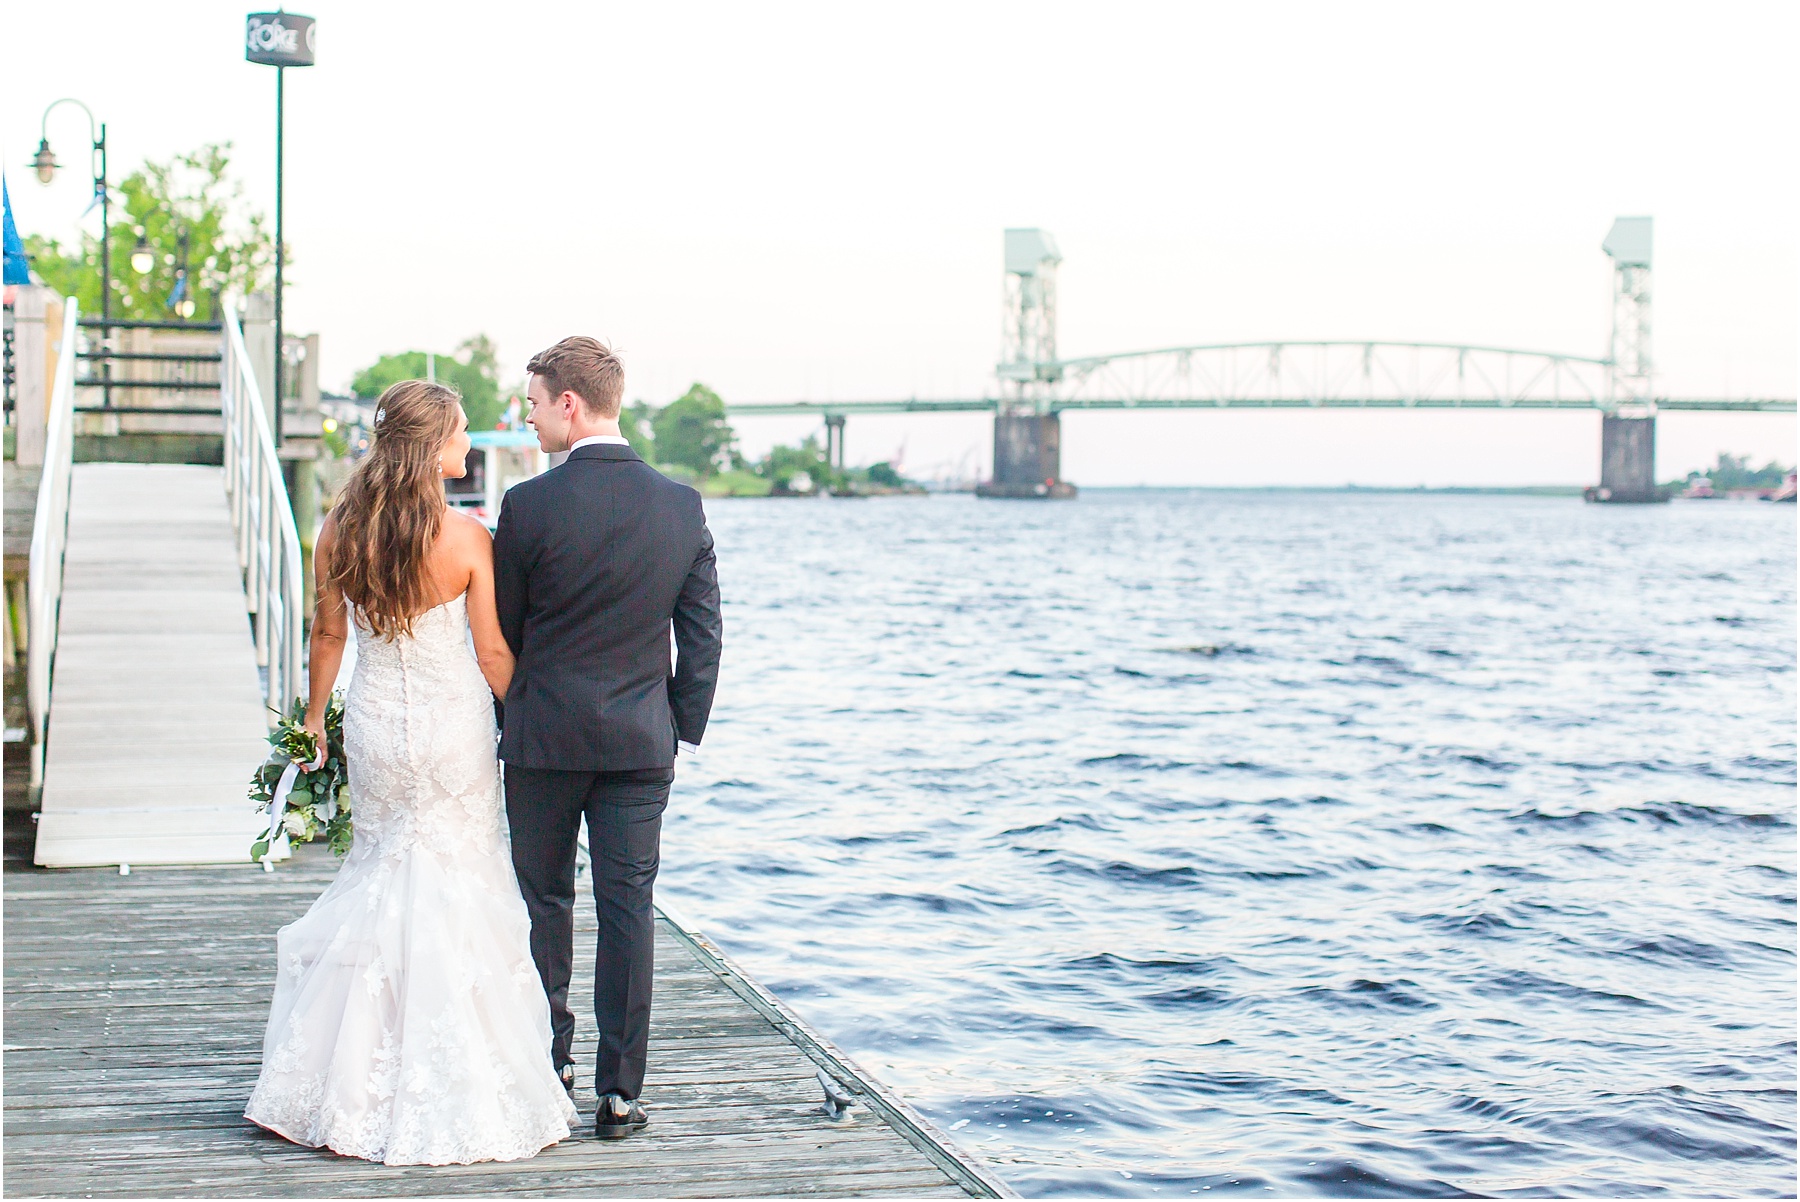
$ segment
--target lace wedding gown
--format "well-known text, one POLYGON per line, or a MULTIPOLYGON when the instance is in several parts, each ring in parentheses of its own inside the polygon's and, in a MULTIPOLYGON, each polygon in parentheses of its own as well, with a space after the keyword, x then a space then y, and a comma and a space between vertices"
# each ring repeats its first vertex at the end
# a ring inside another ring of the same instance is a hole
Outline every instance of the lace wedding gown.
POLYGON ((577 1115, 551 1066, 549 1006, 529 952, 529 919, 515 880, 505 826, 490 694, 469 644, 465 599, 460 597, 415 619, 413 636, 384 641, 357 624, 357 663, 346 697, 345 735, 355 828, 354 844, 334 880, 303 917, 279 931, 277 979, 259 1076, 245 1117, 297 1143, 391 1164, 444 1164, 525 1158, 568 1136, 577 1115))

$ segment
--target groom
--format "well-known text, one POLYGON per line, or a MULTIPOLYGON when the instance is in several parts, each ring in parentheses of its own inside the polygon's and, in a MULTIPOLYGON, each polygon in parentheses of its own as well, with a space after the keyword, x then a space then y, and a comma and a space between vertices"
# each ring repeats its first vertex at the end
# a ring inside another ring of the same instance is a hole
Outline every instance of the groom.
POLYGON ((531 919, 531 951, 552 1009, 552 1062, 572 1094, 574 1017, 569 1007, 578 829, 586 817, 599 931, 595 970, 595 1011, 599 1035, 596 1134, 621 1139, 649 1122, 638 1099, 645 1073, 653 971, 653 884, 658 868, 661 818, 669 796, 678 741, 692 749, 702 737, 715 691, 723 631, 713 546, 698 493, 649 467, 619 433, 624 369, 613 351, 592 337, 569 337, 529 360, 528 421, 547 452, 569 451, 567 462, 506 492, 495 538, 496 598, 500 625, 518 663, 506 696, 500 746, 514 866, 531 919))

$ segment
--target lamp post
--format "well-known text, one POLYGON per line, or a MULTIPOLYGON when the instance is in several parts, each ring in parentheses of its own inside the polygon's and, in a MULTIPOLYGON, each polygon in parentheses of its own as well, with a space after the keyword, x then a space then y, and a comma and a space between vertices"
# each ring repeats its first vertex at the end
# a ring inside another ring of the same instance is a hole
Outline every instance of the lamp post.
POLYGON ((273 422, 273 436, 278 448, 282 442, 284 334, 283 311, 284 255, 283 165, 284 155, 284 88, 285 68, 314 66, 314 41, 316 25, 314 18, 279 11, 249 14, 246 19, 246 60, 277 67, 276 194, 276 250, 274 304, 273 422))
MULTIPOLYGON (((103 344, 110 346, 111 337, 110 316, 111 304, 109 194, 106 179, 106 125, 97 123, 90 109, 78 99, 62 98, 52 102, 44 111, 40 127, 40 143, 32 164, 40 184, 50 185, 59 166, 47 139, 47 124, 50 113, 62 104, 75 104, 88 116, 92 149, 93 197, 83 215, 99 203, 102 213, 101 250, 102 289, 101 310, 103 344)), ((111 407, 111 360, 103 360, 103 405, 111 407)))

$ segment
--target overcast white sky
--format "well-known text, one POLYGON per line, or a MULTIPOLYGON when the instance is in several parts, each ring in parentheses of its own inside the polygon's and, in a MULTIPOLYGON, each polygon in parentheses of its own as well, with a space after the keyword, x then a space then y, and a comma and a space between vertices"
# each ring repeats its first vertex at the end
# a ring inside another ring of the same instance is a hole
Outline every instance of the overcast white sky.
MULTIPOLYGON (((1789 4, 984 4, 828 5, 320 2, 318 67, 288 73, 288 237, 294 249, 289 328, 321 332, 328 385, 389 350, 444 349, 475 330, 496 338, 509 376, 537 349, 573 331, 612 339, 627 357, 629 395, 663 404, 698 378, 734 400, 991 394, 999 339, 1002 228, 1041 224, 1061 243, 1061 347, 1066 355, 1241 338, 1439 339, 1603 355, 1608 331, 1608 264, 1598 246, 1614 215, 1652 213, 1656 223, 1655 355, 1669 395, 1795 395, 1797 346, 1795 5, 1789 4)), ((7 7, 0 145, 21 230, 69 236, 86 201, 79 113, 58 109, 50 139, 71 170, 43 189, 26 168, 47 102, 74 94, 108 122, 115 180, 147 158, 229 140, 253 202, 273 210, 274 70, 243 62, 243 3, 86 3, 7 7)), ((1597 414, 1193 413, 1065 416, 1065 474, 1078 483, 1590 483, 1598 474, 1597 414)), ((1669 414, 1659 424, 1661 475, 1705 465, 1720 448, 1794 462, 1792 416, 1669 414)), ((988 456, 985 417, 853 419, 847 440, 853 461, 904 453, 910 471, 988 456)), ((805 433, 811 421, 760 419, 739 425, 748 451, 805 433)))

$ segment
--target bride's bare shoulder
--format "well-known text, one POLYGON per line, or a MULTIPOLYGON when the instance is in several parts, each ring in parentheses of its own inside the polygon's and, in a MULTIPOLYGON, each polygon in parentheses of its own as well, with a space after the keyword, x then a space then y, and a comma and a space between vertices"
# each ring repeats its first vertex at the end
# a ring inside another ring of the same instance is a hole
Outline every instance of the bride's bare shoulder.
POLYGON ((483 523, 477 519, 450 506, 441 528, 440 547, 456 558, 477 557, 492 559, 492 536, 483 523))

